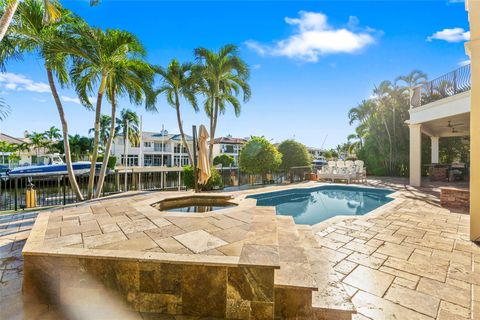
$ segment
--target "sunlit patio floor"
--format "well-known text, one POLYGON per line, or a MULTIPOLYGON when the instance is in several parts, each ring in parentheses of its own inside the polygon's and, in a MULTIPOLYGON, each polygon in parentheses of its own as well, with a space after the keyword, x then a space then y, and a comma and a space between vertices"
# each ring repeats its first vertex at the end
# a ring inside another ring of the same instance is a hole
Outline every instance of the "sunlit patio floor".
MULTIPOLYGON (((396 190, 395 200, 371 214, 355 217, 337 217, 311 227, 298 226, 299 233, 304 230, 305 246, 325 256, 333 267, 358 312, 352 318, 357 320, 364 319, 480 319, 480 247, 469 241, 469 214, 452 212, 439 206, 437 185, 416 189, 405 185, 405 180, 392 178, 388 179, 370 179, 368 185, 392 188, 396 190)), ((22 295, 23 262, 22 250, 38 213, 21 213, 0 215, 0 319, 62 319, 61 313, 52 306, 34 303, 22 295)), ((119 317, 133 319, 153 319, 156 315, 124 312, 119 317)), ((170 316, 158 316, 157 319, 176 319, 170 316)))

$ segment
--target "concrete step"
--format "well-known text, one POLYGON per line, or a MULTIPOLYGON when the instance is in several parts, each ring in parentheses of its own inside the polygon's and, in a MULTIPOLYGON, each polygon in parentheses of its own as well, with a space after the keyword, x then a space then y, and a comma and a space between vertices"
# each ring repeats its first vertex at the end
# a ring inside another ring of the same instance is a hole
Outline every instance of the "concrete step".
POLYGON ((302 226, 298 228, 305 249, 305 253, 309 262, 312 275, 316 282, 318 290, 312 293, 312 306, 315 319, 321 320, 326 319, 344 320, 351 319, 353 314, 357 314, 355 308, 347 292, 333 268, 333 266, 326 257, 322 249, 314 245, 317 242, 313 233, 309 226, 302 226))

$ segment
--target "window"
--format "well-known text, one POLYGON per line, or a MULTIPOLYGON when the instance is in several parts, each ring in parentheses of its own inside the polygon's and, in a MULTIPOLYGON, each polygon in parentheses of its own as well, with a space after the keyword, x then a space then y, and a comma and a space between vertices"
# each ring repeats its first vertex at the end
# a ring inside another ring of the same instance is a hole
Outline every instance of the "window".
POLYGON ((155 142, 154 145, 154 151, 165 151, 165 143, 161 143, 155 142))
POLYGON ((189 161, 188 156, 183 156, 175 155, 173 161, 173 166, 178 167, 182 167, 189 164, 189 161))
POLYGON ((151 142, 147 141, 149 142, 144 142, 144 147, 147 148, 151 148, 152 146, 152 142, 151 142))
POLYGON ((186 147, 183 146, 183 144, 176 144, 174 147, 174 153, 187 153, 187 151, 186 147))
MULTIPOLYGON (((127 165, 130 166, 138 166, 138 155, 128 155, 127 158, 127 165)), ((121 157, 121 164, 124 165, 125 165, 125 158, 123 154, 121 157)))

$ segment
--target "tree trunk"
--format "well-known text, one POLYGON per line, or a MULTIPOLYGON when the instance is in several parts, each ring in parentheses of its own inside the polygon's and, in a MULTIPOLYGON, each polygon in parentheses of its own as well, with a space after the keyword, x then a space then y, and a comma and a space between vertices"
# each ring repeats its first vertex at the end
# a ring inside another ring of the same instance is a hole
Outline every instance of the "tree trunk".
POLYGON ((382 120, 387 133, 388 138, 389 142, 389 162, 388 166, 389 174, 391 174, 392 168, 392 140, 391 136, 390 131, 386 122, 385 117, 382 116, 382 120))
POLYGON ((103 190, 103 186, 110 155, 110 151, 115 132, 116 107, 116 101, 115 92, 113 92, 112 97, 111 106, 112 104, 111 117, 112 117, 110 130, 108 139, 105 146, 104 157, 99 175, 95 192, 94 197, 99 198, 103 190))
POLYGON ((213 166, 213 150, 215 135, 216 128, 219 111, 219 102, 218 97, 215 97, 215 101, 214 110, 212 110, 212 115, 211 124, 210 135, 209 156, 210 165, 213 166))
POLYGON ((93 195, 94 182, 95 176, 96 167, 96 163, 98 155, 99 141, 100 122, 101 114, 101 107, 103 96, 105 90, 106 84, 106 77, 107 76, 103 75, 97 97, 96 106, 95 122, 94 129, 95 127, 93 147, 91 162, 91 166, 89 174, 89 179, 88 183, 87 196, 88 199, 92 199, 93 195))
POLYGON ((191 152, 187 143, 183 129, 183 124, 181 119, 180 108, 180 104, 177 96, 176 98, 176 112, 179 129, 182 140, 182 142, 185 147, 186 148, 190 163, 193 167, 194 161, 193 163, 193 158, 191 154, 191 152))
POLYGON ((82 201, 84 200, 83 196, 81 192, 75 177, 72 164, 70 147, 67 122, 65 116, 64 110, 55 85, 53 77, 52 70, 47 67, 47 72, 49 84, 57 107, 61 122, 62 126, 63 137, 64 145, 65 159, 67 170, 68 175, 71 187, 74 192, 76 196, 77 200, 82 201))
POLYGON ((19 2, 18 0, 10 0, 6 6, 6 8, 1 18, 0 19, 0 40, 1 42, 5 35, 13 17, 18 6, 19 2))

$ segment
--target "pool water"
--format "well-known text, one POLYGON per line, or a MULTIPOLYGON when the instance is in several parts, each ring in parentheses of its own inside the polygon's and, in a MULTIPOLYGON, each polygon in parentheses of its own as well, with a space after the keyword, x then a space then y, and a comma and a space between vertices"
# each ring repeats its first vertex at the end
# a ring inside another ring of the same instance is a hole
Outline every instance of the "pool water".
POLYGON ((253 195, 246 197, 257 199, 257 206, 275 206, 277 215, 287 215, 292 216, 297 224, 305 224, 312 225, 338 215, 363 215, 393 200, 393 199, 387 196, 393 192, 393 190, 350 186, 327 185, 313 188, 303 189, 291 189, 268 193, 253 195))
POLYGON ((234 206, 233 204, 231 205, 214 206, 202 205, 183 206, 173 207, 163 210, 165 211, 174 212, 195 213, 201 213, 219 210, 224 209, 227 207, 234 206))

